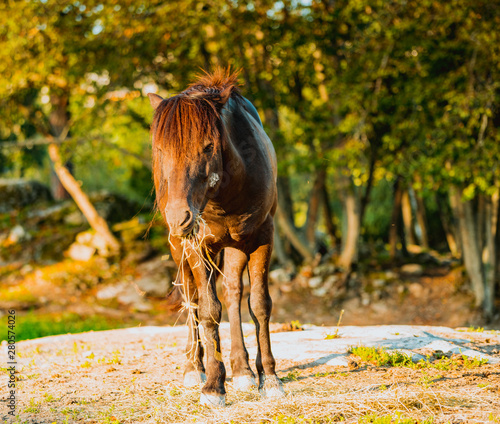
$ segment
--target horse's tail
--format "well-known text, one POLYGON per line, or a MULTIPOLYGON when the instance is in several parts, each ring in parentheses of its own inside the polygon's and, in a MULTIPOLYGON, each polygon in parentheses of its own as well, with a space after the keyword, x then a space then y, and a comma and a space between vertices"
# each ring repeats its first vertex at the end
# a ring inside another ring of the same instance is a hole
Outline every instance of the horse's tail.
MULTIPOLYGON (((178 312, 182 309, 184 301, 183 286, 180 284, 175 284, 166 295, 166 306, 169 311, 174 312, 178 312)), ((224 262, 224 251, 222 250, 214 259, 215 265, 217 266, 216 279, 220 278, 221 274, 219 271, 223 272, 224 262)))

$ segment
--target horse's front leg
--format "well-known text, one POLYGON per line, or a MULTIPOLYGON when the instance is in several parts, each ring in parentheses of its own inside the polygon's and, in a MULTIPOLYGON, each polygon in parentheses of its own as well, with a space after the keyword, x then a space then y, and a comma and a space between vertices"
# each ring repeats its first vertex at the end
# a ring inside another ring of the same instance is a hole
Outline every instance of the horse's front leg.
POLYGON ((205 369, 203 363, 203 347, 201 342, 198 324, 198 295, 192 274, 190 270, 184 276, 184 308, 186 308, 188 313, 188 342, 186 348, 187 363, 186 363, 183 382, 185 387, 190 387, 195 386, 206 381, 205 369))
POLYGON ((215 281, 215 273, 208 272, 203 264, 199 263, 195 255, 191 255, 189 260, 197 286, 198 296, 198 312, 199 322, 203 328, 204 332, 204 338, 207 355, 206 372, 207 380, 202 389, 202 393, 200 399, 200 404, 204 405, 221 406, 225 406, 225 387, 224 387, 226 372, 222 359, 220 338, 219 335, 219 326, 221 319, 221 304, 217 296, 215 281))
POLYGON ((250 256, 249 262, 250 282, 251 287, 250 291, 249 304, 250 313, 255 324, 256 328, 257 343, 258 347, 256 361, 256 365, 259 376, 259 390, 262 396, 269 397, 279 397, 284 395, 282 384, 275 372, 275 360, 272 353, 271 348, 269 324, 272 306, 272 302, 268 288, 268 274, 273 242, 273 222, 271 217, 262 227, 258 234, 258 238, 255 242, 254 249, 250 256))
POLYGON ((227 308, 231 334, 231 351, 230 355, 233 383, 234 388, 244 391, 249 390, 256 385, 254 374, 249 365, 249 356, 245 346, 241 324, 241 303, 243 287, 242 278, 242 274, 247 262, 247 254, 241 251, 233 248, 226 248, 224 251, 224 277, 223 284, 224 300, 227 308))
POLYGON ((182 285, 178 289, 182 291, 183 309, 187 310, 188 316, 187 324, 188 326, 188 340, 186 348, 186 363, 184 373, 183 383, 185 387, 190 387, 195 386, 206 381, 205 369, 203 363, 203 347, 200 338, 198 323, 198 294, 194 278, 188 262, 180 255, 181 249, 179 243, 172 251, 174 259, 178 265, 178 275, 177 282, 182 285))

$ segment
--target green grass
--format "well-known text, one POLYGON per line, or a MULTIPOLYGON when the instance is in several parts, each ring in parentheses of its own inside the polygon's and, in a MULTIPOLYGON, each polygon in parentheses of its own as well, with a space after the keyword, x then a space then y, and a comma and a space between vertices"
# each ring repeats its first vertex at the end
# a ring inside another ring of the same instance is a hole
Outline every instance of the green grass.
POLYGON ((417 420, 410 418, 405 417, 399 414, 391 415, 379 416, 375 414, 371 414, 360 418, 358 421, 359 424, 371 423, 376 424, 434 424, 434 419, 430 418, 423 421, 417 420))
POLYGON ((96 331, 127 327, 137 325, 137 322, 123 322, 123 320, 112 319, 108 317, 98 316, 84 316, 74 313, 69 312, 63 313, 37 314, 33 311, 23 315, 19 314, 16 315, 16 325, 15 329, 17 341, 33 339, 46 336, 70 333, 79 333, 93 330, 96 331))
POLYGON ((363 361, 379 366, 412 366, 413 364, 412 358, 403 353, 397 352, 389 353, 384 348, 378 347, 372 347, 358 346, 356 347, 352 347, 349 352, 359 357, 363 361))
MULTIPOLYGON (((281 414, 280 415, 274 416, 270 422, 273 424, 326 424, 340 422, 346 421, 342 415, 332 417, 316 418, 305 418, 301 416, 297 417, 292 417, 281 414)), ((263 421, 261 423, 267 423, 270 421, 263 421)), ((236 423, 235 421, 231 421, 231 423, 236 423)))
POLYGON ((444 371, 466 368, 468 369, 480 367, 489 361, 486 359, 475 357, 472 358, 465 355, 455 355, 449 358, 445 356, 431 362, 429 358, 417 362, 413 362, 411 357, 403 353, 397 352, 387 352, 387 350, 381 347, 374 347, 358 346, 350 348, 349 352, 359 357, 364 362, 379 366, 383 366, 406 367, 416 369, 424 369, 431 368, 444 371))
MULTIPOLYGON (((435 423, 433 418, 423 420, 417 420, 413 418, 406 417, 398 413, 394 414, 381 416, 376 414, 371 414, 358 418, 358 424, 366 424, 370 423, 375 424, 431 424, 435 423)), ((316 418, 292 417, 281 415, 274 416, 271 423, 276 424, 323 424, 341 422, 345 421, 344 415, 339 415, 334 417, 316 418)))

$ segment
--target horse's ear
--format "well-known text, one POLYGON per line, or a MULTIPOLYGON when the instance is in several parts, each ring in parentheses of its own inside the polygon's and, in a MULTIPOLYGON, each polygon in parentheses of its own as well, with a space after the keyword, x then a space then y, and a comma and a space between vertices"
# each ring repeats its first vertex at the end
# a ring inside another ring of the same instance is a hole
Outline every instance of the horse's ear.
POLYGON ((158 106, 164 99, 160 96, 154 93, 148 93, 148 95, 151 105, 154 108, 152 109, 156 109, 158 106))
POLYGON ((221 108, 224 106, 229 99, 232 93, 234 87, 232 85, 225 87, 220 93, 220 100, 218 100, 218 102, 221 108))

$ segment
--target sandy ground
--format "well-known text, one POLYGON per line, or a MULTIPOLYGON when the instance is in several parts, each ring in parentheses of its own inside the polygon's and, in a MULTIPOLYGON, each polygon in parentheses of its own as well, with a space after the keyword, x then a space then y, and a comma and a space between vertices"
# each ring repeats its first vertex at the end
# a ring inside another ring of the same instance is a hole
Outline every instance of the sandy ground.
MULTIPOLYGON (((200 388, 185 389, 182 384, 186 327, 144 327, 49 337, 17 343, 16 418, 7 415, 7 345, 2 346, 1 365, 4 369, 0 383, 0 418, 9 423, 96 423, 272 422, 281 423, 316 422, 369 422, 370 417, 412 418, 416 422, 482 422, 500 422, 500 331, 475 331, 426 326, 355 326, 327 327, 305 326, 302 331, 285 332, 280 324, 273 324, 272 342, 279 376, 283 380, 286 397, 276 400, 262 399, 256 389, 249 392, 239 392, 233 389, 229 364, 229 325, 223 322, 221 329, 223 358, 228 372, 226 408, 201 407, 198 401, 200 388), (436 358, 436 352, 451 357, 446 367, 437 361, 427 368, 379 366, 364 362, 347 351, 354 346, 377 346, 404 352, 417 361, 423 358, 436 358)), ((253 364, 257 352, 253 324, 244 324, 245 341, 253 364)))

